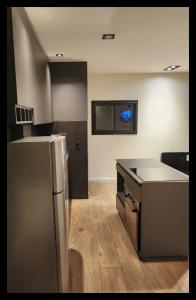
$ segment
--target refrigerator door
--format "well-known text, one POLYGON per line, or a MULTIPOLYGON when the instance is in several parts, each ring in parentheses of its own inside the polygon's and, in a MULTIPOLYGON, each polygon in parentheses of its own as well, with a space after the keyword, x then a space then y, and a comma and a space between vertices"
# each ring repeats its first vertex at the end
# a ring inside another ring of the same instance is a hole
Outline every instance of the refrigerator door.
POLYGON ((61 136, 61 139, 55 139, 51 142, 52 156, 53 177, 53 193, 59 193, 63 191, 65 187, 65 178, 64 169, 65 149, 65 145, 64 140, 61 136))
POLYGON ((66 221, 66 225, 68 237, 69 239, 69 235, 70 227, 69 229, 70 225, 69 227, 70 221, 70 207, 71 209, 69 202, 69 181, 68 164, 68 155, 69 154, 65 153, 65 165, 64 163, 65 171, 65 191, 64 189, 65 195, 65 207, 66 221))
POLYGON ((7 153, 7 248, 7 292, 12 293, 58 293, 57 266, 57 261, 55 233, 54 202, 54 198, 52 192, 52 175, 50 146, 49 142, 27 142, 29 143, 22 142, 8 144, 7 153))
POLYGON ((66 224, 67 222, 66 218, 65 201, 65 195, 64 191, 58 194, 54 194, 54 198, 55 218, 56 238, 57 250, 57 257, 58 275, 59 291, 63 293, 64 292, 68 292, 68 232, 66 224))

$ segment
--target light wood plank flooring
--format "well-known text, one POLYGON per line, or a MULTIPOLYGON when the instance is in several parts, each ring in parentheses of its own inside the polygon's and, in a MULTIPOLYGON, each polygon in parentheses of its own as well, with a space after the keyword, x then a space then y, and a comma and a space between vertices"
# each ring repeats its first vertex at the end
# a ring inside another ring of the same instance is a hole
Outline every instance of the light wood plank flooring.
POLYGON ((90 199, 72 200, 71 204, 69 253, 70 263, 70 292, 92 292, 96 293, 105 292, 118 292, 122 293, 131 292, 144 293, 148 292, 159 293, 165 292, 168 293, 187 293, 189 280, 188 265, 188 261, 150 262, 141 262, 138 257, 120 218, 117 212, 115 204, 116 184, 110 183, 90 183, 89 187, 90 199))

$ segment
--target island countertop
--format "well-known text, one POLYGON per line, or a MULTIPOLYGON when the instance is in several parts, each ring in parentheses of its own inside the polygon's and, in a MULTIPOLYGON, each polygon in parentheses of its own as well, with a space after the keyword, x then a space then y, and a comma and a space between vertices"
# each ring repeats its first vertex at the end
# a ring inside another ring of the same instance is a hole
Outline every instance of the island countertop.
POLYGON ((116 159, 118 165, 119 165, 140 184, 143 182, 168 181, 189 181, 189 176, 163 163, 155 159, 116 159))

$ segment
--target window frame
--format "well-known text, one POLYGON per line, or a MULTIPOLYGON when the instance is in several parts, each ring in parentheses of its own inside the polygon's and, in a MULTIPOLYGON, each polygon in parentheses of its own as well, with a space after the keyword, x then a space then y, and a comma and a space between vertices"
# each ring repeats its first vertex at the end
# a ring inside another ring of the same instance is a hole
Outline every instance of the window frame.
POLYGON ((138 113, 138 100, 92 100, 91 103, 91 115, 92 131, 92 135, 105 135, 124 134, 137 134, 138 113), (126 104, 124 105, 131 104, 133 105, 133 129, 127 130, 129 129, 115 129, 115 118, 116 106, 120 104, 121 105, 126 104), (105 106, 107 105, 112 105, 113 107, 113 130, 97 130, 96 127, 96 106, 105 106))

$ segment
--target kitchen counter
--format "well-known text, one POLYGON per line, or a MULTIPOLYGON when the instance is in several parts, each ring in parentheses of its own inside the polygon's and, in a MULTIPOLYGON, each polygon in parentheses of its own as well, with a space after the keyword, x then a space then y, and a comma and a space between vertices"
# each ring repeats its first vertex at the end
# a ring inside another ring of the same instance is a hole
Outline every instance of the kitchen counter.
POLYGON ((123 169, 125 171, 131 176, 140 184, 143 182, 167 181, 189 181, 189 176, 157 160, 153 159, 117 159, 117 164, 121 166, 123 169))
POLYGON ((189 236, 189 176, 169 166, 154 159, 117 159, 116 167, 117 171, 117 183, 116 206, 123 223, 141 260, 159 260, 187 259, 188 254, 189 236))

